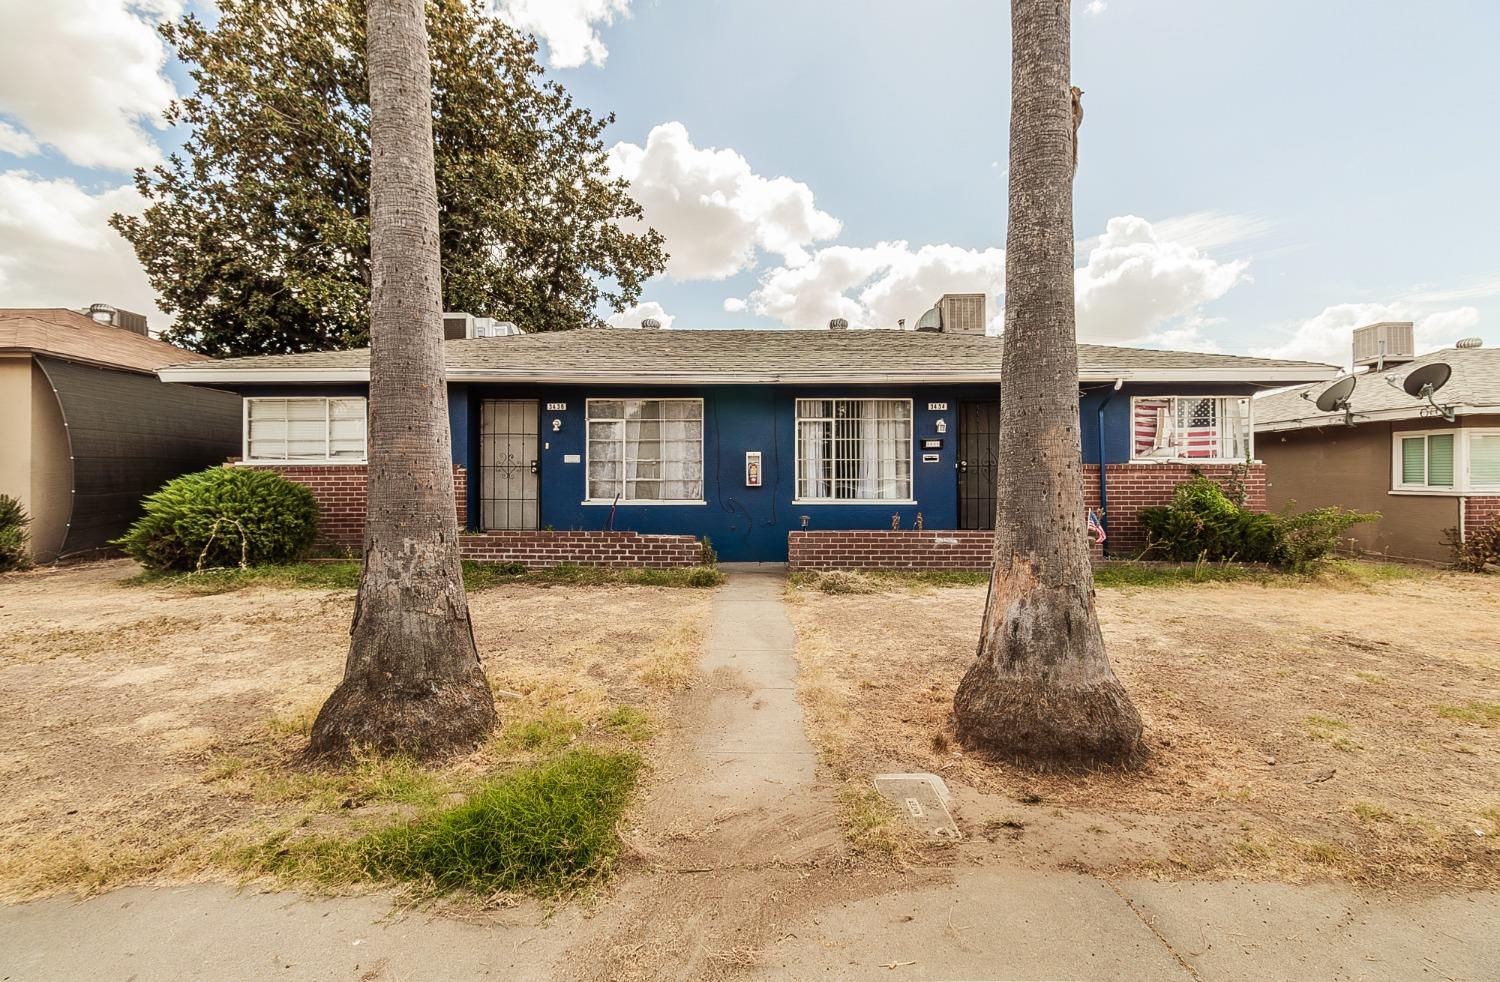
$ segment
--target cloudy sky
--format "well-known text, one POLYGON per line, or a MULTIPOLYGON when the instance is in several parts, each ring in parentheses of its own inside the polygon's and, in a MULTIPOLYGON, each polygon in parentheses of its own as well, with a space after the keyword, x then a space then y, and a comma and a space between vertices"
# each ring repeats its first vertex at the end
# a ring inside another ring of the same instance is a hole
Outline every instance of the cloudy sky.
MULTIPOLYGON (((1087 94, 1076 195, 1079 332, 1087 340, 1346 361, 1349 328, 1380 319, 1414 319, 1424 348, 1474 334, 1500 344, 1500 128, 1491 96, 1500 88, 1500 8, 1480 0, 1444 0, 1433 4, 1332 0, 1086 0, 1074 3, 1074 77, 1087 94)), ((609 134, 611 167, 628 178, 672 255, 666 275, 648 284, 641 307, 615 319, 625 325, 652 314, 677 327, 819 327, 834 315, 868 327, 915 319, 942 291, 988 291, 998 320, 1003 279, 1009 45, 1007 5, 991 0, 724 0, 494 0, 495 14, 539 36, 545 64, 585 104, 618 117, 609 134)), ((0 306, 71 305, 100 300, 154 312, 154 300, 130 248, 104 224, 110 212, 139 208, 129 171, 156 161, 181 137, 160 127, 160 110, 188 84, 153 32, 155 22, 181 13, 188 0, 0 0, 0 306)))

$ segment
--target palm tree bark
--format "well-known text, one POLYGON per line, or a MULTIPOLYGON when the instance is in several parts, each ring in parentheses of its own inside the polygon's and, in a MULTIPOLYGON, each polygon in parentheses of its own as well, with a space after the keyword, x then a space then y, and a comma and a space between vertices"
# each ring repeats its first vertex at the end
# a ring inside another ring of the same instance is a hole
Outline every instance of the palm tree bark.
POLYGON ((957 734, 965 746, 1044 768, 1131 762, 1142 754, 1140 717, 1110 667, 1097 617, 1082 498, 1073 259, 1072 182, 1074 139, 1070 85, 1069 4, 1063 0, 1012 0, 1013 67, 1005 310, 997 516, 993 573, 976 659, 954 697, 957 734))
POLYGON ((367 47, 371 116, 371 370, 365 562, 354 615, 344 679, 323 706, 313 726, 309 753, 313 758, 342 760, 364 749, 435 757, 473 748, 495 725, 494 703, 474 642, 459 558, 443 348, 438 215, 432 138, 431 75, 423 0, 369 0, 367 47))

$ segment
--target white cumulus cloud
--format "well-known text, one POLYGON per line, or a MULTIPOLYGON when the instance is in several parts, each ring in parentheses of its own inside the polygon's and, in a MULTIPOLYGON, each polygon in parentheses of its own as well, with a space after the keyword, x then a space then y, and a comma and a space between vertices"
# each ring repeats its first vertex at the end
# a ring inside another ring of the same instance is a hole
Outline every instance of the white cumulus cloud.
POLYGON ((0 33, 0 110, 21 128, 6 127, 0 138, 12 153, 35 151, 38 143, 53 146, 73 164, 124 170, 156 162, 162 156, 148 128, 161 126, 160 115, 176 93, 163 71, 168 53, 154 26, 164 19, 181 15, 180 0, 47 0, 5 4, 5 30, 0 33))
POLYGON ((1365 302, 1333 305, 1297 325, 1288 339, 1279 344, 1253 349, 1252 353, 1260 356, 1299 359, 1335 364, 1348 368, 1352 363, 1352 332, 1355 328, 1383 321, 1412 321, 1415 326, 1415 339, 1418 354, 1450 345, 1459 338, 1474 333, 1480 322, 1479 310, 1469 306, 1429 312, 1401 300, 1391 303, 1365 302))
POLYGON ((728 310, 731 302, 742 303, 758 315, 771 317, 791 327, 808 329, 824 327, 833 317, 845 317, 852 327, 891 328, 903 317, 915 328, 915 320, 945 292, 984 293, 988 296, 992 332, 998 332, 1005 257, 1001 249, 974 250, 946 244, 926 245, 914 250, 907 242, 881 242, 873 247, 832 246, 820 249, 801 265, 777 267, 765 273, 756 289, 742 302, 734 297, 724 303, 728 310))
POLYGON ((1152 341, 1167 332, 1182 341, 1184 325, 1189 326, 1206 304, 1223 296, 1247 277, 1248 261, 1219 262, 1192 245, 1160 237, 1149 222, 1133 215, 1110 218, 1104 234, 1092 243, 1084 266, 1075 273, 1079 340, 1108 343, 1152 341))
POLYGON ((20 170, 0 173, 0 295, 7 306, 78 307, 97 300, 149 315, 152 328, 164 327, 168 319, 157 309, 154 293, 130 245, 106 224, 113 212, 138 212, 144 204, 131 185, 112 186, 94 194, 68 179, 44 179, 20 170))
POLYGON ((837 219, 816 207, 810 187, 787 177, 766 177, 754 172, 745 158, 732 149, 695 147, 684 124, 671 121, 654 127, 643 146, 622 141, 609 150, 611 173, 631 181, 633 197, 643 206, 646 222, 663 234, 670 257, 666 273, 678 280, 722 279, 756 265, 757 249, 778 255, 786 266, 799 266, 808 260, 807 246, 837 236, 842 226, 837 219))
POLYGON ((639 304, 628 307, 623 311, 614 313, 605 319, 608 326, 614 328, 640 328, 642 321, 648 318, 653 318, 659 321, 662 329, 669 329, 675 319, 674 315, 668 314, 659 302, 653 301, 645 301, 639 304))
POLYGON ((630 0, 494 0, 492 10, 495 15, 516 29, 535 36, 547 46, 549 64, 555 68, 574 68, 587 64, 602 68, 608 56, 607 48, 596 29, 596 25, 609 26, 618 17, 628 16, 630 0))

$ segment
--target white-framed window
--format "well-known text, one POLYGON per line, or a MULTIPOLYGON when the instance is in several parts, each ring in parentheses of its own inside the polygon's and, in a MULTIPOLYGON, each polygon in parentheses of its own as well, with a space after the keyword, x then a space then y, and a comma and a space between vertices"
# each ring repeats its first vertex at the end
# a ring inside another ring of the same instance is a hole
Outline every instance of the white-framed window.
POLYGON ((1252 399, 1241 396, 1151 396, 1132 398, 1131 458, 1135 460, 1245 461, 1253 458, 1252 399))
POLYGON ((1500 430, 1455 428, 1424 431, 1399 431, 1393 434, 1392 490, 1449 494, 1477 491, 1490 492, 1500 490, 1500 430))
POLYGON ((366 399, 362 397, 295 397, 291 398, 247 398, 243 400, 244 423, 243 460, 248 463, 301 463, 314 462, 362 463, 366 460, 367 422, 366 399))
POLYGON ((912 500, 913 403, 911 399, 889 398, 796 399, 796 499, 801 502, 908 502, 912 500))
POLYGON ((694 398, 665 398, 657 399, 587 399, 587 500, 594 502, 694 503, 703 501, 703 400, 694 398))

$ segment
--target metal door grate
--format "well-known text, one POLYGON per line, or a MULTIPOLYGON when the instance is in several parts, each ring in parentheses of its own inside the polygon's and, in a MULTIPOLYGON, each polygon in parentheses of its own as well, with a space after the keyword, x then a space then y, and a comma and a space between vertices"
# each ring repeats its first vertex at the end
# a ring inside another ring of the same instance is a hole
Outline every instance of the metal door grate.
POLYGON ((958 460, 959 524, 960 529, 994 529, 996 519, 996 485, 998 474, 999 434, 999 401, 961 402, 959 406, 958 460))
POLYGON ((537 400, 485 400, 481 403, 480 436, 481 490, 480 521, 483 530, 534 529, 538 527, 538 491, 539 481, 538 434, 539 409, 537 400))

